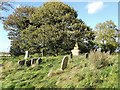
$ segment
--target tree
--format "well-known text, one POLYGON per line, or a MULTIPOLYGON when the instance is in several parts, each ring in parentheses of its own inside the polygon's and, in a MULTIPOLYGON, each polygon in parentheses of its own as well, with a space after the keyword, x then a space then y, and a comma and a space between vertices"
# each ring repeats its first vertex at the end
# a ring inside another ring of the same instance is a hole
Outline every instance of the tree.
MULTIPOLYGON (((74 45, 76 40, 85 44, 84 41, 85 40, 89 42, 91 42, 94 37, 94 33, 93 33, 91 28, 86 25, 81 19, 77 19, 77 13, 74 9, 67 5, 61 2, 46 2, 48 3, 44 3, 43 6, 37 7, 39 8, 23 7, 17 8, 13 14, 9 16, 7 20, 4 23, 4 27, 7 28, 5 29, 10 31, 9 36, 12 41, 13 39, 13 42, 18 44, 20 50, 17 50, 18 51, 22 52, 26 50, 28 50, 32 53, 38 53, 43 52, 43 54, 47 54, 50 53, 56 55, 63 53, 69 53, 72 48, 73 50, 74 45)), ((17 44, 11 44, 13 45, 11 50, 16 53, 16 48, 18 46, 13 46, 17 44)))
POLYGON ((12 13, 14 14, 9 15, 7 19, 3 22, 5 30, 9 31, 8 36, 8 37, 11 41, 11 45, 10 52, 15 55, 19 55, 19 54, 23 53, 24 50, 21 49, 21 43, 22 45, 21 41, 21 37, 20 32, 26 28, 27 28, 30 23, 29 19, 34 11, 35 9, 34 7, 24 6, 22 7, 16 8, 14 12, 12 13))
POLYGON ((116 30, 115 31, 116 26, 112 20, 108 20, 110 21, 106 21, 102 23, 97 24, 95 30, 96 28, 96 37, 95 42, 97 42, 102 49, 103 51, 107 51, 110 50, 112 52, 115 50, 118 45, 118 42, 116 40, 117 35, 116 30))
MULTIPOLYGON (((71 49, 73 49, 75 43, 75 39, 78 39, 83 42, 85 38, 88 42, 89 41, 94 38, 93 32, 91 30, 81 19, 77 19, 77 13, 74 9, 67 5, 61 2, 47 2, 42 6, 38 8, 32 16, 31 21, 34 24, 32 25, 37 27, 36 28, 35 32, 38 31, 36 32, 40 31, 38 32, 42 34, 40 34, 43 39, 39 39, 39 42, 37 42, 43 44, 41 45, 46 47, 50 50, 51 48, 53 52, 54 50, 57 55, 58 53, 58 52, 62 51, 66 52, 64 51, 70 52, 71 49)), ((37 45, 39 45, 38 43, 37 45)))

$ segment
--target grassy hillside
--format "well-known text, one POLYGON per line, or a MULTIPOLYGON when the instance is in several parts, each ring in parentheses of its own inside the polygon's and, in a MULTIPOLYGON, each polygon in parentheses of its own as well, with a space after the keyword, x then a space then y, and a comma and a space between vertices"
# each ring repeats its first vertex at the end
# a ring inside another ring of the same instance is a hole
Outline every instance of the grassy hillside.
POLYGON ((73 57, 71 60, 69 57, 68 67, 63 71, 60 70, 60 66, 63 56, 59 56, 55 57, 51 56, 47 57, 42 57, 43 62, 39 65, 35 64, 35 65, 29 67, 25 66, 22 66, 22 67, 18 65, 18 60, 21 59, 19 60, 23 59, 24 56, 16 57, 1 58, 0 63, 1 63, 5 66, 2 67, 2 72, 0 76, 1 83, 0 86, 2 88, 117 88, 118 86, 118 55, 108 55, 105 59, 101 57, 100 60, 104 59, 105 60, 100 64, 97 60, 98 58, 96 54, 96 56, 91 54, 91 57, 88 59, 85 58, 85 55, 80 55, 77 57, 73 57), (101 66, 99 68, 99 65, 103 65, 101 66), (107 61, 106 64, 104 61, 107 61), (49 77, 48 75, 49 72, 49 77))

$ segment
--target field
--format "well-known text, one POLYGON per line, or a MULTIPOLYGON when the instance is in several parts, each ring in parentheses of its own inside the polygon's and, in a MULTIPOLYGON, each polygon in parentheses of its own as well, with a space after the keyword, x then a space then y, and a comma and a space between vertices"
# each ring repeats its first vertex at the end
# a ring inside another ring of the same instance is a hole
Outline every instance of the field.
MULTIPOLYGON (((4 66, 2 67, 0 67, 2 74, 1 72, 0 77, 1 83, 0 81, 1 88, 11 88, 12 90, 15 88, 118 88, 118 54, 103 56, 98 60, 96 59, 98 59, 97 55, 92 55, 91 53, 91 57, 87 58, 86 59, 84 54, 82 54, 77 57, 69 58, 69 60, 67 68, 63 71, 60 70, 61 61, 63 57, 64 56, 60 56, 54 57, 55 56, 42 57, 42 62, 40 65, 36 64, 29 67, 28 67, 25 65, 21 67, 22 66, 18 65, 18 60, 22 60, 24 57, 25 56, 13 57, 2 57, 0 61, 4 66), (100 60, 100 64, 99 62, 100 60), (49 77, 48 75, 49 73, 49 77)), ((34 57, 38 57, 36 56, 34 55, 34 57)))

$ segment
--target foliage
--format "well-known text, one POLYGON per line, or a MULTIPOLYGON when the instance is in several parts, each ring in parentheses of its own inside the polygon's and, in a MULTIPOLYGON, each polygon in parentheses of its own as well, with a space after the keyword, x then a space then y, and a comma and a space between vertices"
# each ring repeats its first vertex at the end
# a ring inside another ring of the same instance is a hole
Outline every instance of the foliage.
MULTIPOLYGON (((29 66, 31 67, 27 67, 26 65, 21 67, 21 66, 18 65, 18 60, 21 59, 19 60, 23 59, 23 56, 17 57, 12 57, 6 58, 4 56, 3 68, 2 73, 0 78, 2 81, 2 88, 43 88, 118 88, 118 55, 106 55, 110 58, 107 60, 108 65, 105 66, 98 69, 92 69, 91 64, 92 57, 91 60, 85 58, 85 56, 84 54, 77 57, 73 57, 72 59, 69 59, 68 65, 66 69, 64 71, 60 71, 60 66, 63 56, 58 56, 56 57, 52 56, 46 57, 42 57, 42 63, 39 65, 35 64, 37 65, 35 67, 29 66), (48 75, 51 71, 51 75, 49 77, 48 75)), ((100 62, 97 60, 96 59, 95 63, 97 63, 97 61, 100 62)), ((97 51, 96 53, 98 53, 97 51)), ((1 59, 2 61, 2 58, 1 59)))
POLYGON ((97 42, 104 52, 105 51, 109 51, 113 52, 116 48, 118 46, 118 42, 116 40, 117 35, 117 31, 115 30, 116 26, 113 21, 110 20, 102 23, 97 24, 96 27, 96 37, 95 42, 97 42))
MULTIPOLYGON (((42 6, 37 9, 30 19, 33 24, 33 26, 36 26, 36 29, 31 31, 34 33, 30 36, 35 38, 29 38, 34 40, 32 40, 38 48, 38 50, 40 46, 41 47, 44 49, 47 49, 47 52, 57 54, 58 56, 59 52, 61 55, 61 51, 64 52, 70 52, 71 48, 72 49, 75 42, 76 41, 72 39, 77 39, 92 38, 92 36, 90 38, 90 35, 87 36, 88 33, 92 35, 92 32, 90 28, 87 26, 85 24, 82 20, 77 19, 77 14, 75 10, 67 5, 62 3, 63 2, 47 2, 42 6)), ((31 30, 32 29, 27 29, 27 31, 31 30)), ((26 32, 26 30, 23 31, 26 32)), ((26 39, 25 37, 24 39, 26 39)))
MULTIPOLYGON (((12 45, 11 48, 11 53, 15 54, 13 55, 18 55, 23 53, 25 50, 29 50, 32 53, 41 53, 41 51, 43 55, 52 55, 50 54, 56 55, 64 53, 70 53, 70 50, 73 49, 76 39, 79 43, 83 42, 82 46, 83 46, 87 43, 84 43, 84 39, 85 40, 91 43, 94 38, 94 34, 91 29, 91 28, 86 25, 81 19, 77 19, 77 12, 72 8, 66 4, 65 4, 61 2, 46 2, 48 3, 44 3, 43 6, 37 7, 39 8, 28 7, 26 6, 17 8, 14 13, 10 15, 6 21, 5 20, 4 25, 5 29, 10 31, 9 35, 8 35, 11 40, 12 45)), ((93 44, 89 43, 88 48, 93 44)))

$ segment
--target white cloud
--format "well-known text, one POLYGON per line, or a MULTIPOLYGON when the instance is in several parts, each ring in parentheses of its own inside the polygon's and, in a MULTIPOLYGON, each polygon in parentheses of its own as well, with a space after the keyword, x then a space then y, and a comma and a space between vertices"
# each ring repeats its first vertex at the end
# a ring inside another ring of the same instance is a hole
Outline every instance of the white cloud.
POLYGON ((93 14, 102 9, 103 7, 103 2, 101 1, 96 1, 88 3, 87 7, 88 11, 89 14, 93 14))

